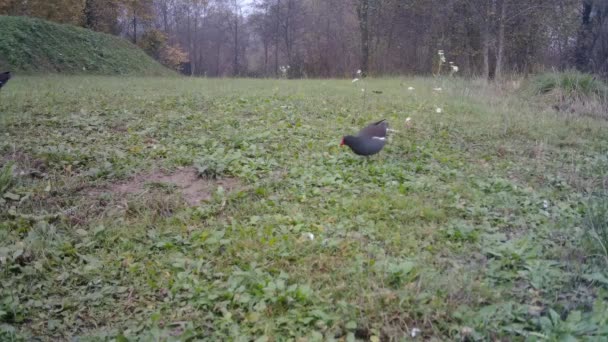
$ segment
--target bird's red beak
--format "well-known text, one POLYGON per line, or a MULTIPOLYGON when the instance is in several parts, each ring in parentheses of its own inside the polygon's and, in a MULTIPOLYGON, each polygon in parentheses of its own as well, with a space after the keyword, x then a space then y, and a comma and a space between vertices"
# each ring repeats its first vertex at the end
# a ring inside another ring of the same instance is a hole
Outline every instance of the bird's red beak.
POLYGON ((346 143, 344 143, 344 138, 342 138, 340 145, 341 146, 342 146, 346 143))

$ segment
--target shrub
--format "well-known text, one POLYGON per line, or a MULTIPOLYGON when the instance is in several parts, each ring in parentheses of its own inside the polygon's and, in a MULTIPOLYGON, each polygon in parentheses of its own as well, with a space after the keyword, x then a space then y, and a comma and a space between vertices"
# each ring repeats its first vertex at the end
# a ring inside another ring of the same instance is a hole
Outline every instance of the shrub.
POLYGON ((181 65, 188 60, 187 54, 178 46, 173 46, 169 44, 166 34, 158 30, 148 30, 141 38, 138 44, 146 53, 167 67, 179 71, 181 65))

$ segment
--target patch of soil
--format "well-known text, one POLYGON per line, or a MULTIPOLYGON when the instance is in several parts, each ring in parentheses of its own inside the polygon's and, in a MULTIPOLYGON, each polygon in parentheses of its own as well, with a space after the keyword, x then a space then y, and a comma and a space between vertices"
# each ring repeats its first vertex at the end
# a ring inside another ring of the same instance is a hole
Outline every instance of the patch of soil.
POLYGON ((199 205, 201 201, 206 201, 211 199, 214 192, 218 186, 223 187, 227 193, 241 188, 240 182, 235 178, 226 178, 214 180, 201 178, 195 168, 184 168, 170 174, 166 174, 161 171, 157 170, 147 174, 138 175, 128 181, 112 185, 109 189, 110 192, 117 194, 136 194, 146 191, 146 184, 155 183, 160 183, 176 187, 179 191, 186 202, 192 206, 199 205))

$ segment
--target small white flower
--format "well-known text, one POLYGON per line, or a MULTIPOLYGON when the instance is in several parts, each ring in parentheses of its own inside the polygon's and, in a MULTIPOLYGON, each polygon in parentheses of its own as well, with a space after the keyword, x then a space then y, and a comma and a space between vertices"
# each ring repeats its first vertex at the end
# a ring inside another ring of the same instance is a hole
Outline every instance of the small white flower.
POLYGON ((436 113, 442 113, 443 111, 443 109, 439 107, 436 108, 436 113))
POLYGON ((433 90, 438 92, 442 91, 442 88, 440 87, 436 87, 438 88, 433 88, 433 90))
POLYGON ((365 89, 363 88, 360 90, 363 92, 365 92, 365 89))
POLYGON ((441 62, 444 63, 446 62, 446 59, 444 55, 440 55, 441 62))
POLYGON ((438 50, 438 55, 443 56, 444 54, 444 50, 438 50))
POLYGON ((549 202, 546 200, 544 200, 543 203, 543 207, 545 210, 548 209, 549 205, 549 202))
POLYGON ((408 91, 412 91, 416 88, 410 86, 409 88, 408 86, 408 91))
POLYGON ((407 123, 411 121, 411 117, 407 117, 405 120, 406 124, 407 123))
POLYGON ((359 75, 362 74, 362 70, 360 69, 358 69, 356 73, 359 75))
POLYGON ((420 334, 421 332, 422 331, 418 328, 413 328, 410 335, 411 335, 412 338, 414 338, 420 334))
POLYGON ((454 65, 451 66, 453 72, 455 73, 459 71, 459 70, 458 66, 454 65))
POLYGON ((359 78, 354 78, 352 81, 352 83, 355 83, 359 81, 359 78))
POLYGON ((474 331, 472 328, 468 327, 463 327, 461 330, 461 335, 462 333, 463 337, 467 337, 472 335, 474 331))
POLYGON ((312 239, 313 241, 315 237, 314 234, 310 233, 306 233, 304 234, 306 238, 312 241, 312 239))

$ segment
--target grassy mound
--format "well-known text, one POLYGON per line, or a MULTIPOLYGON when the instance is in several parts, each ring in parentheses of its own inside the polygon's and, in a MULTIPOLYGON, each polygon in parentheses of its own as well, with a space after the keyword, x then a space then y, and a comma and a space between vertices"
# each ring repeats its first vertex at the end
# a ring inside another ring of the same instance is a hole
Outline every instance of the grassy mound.
POLYGON ((566 71, 568 72, 542 74, 532 78, 528 85, 527 90, 533 94, 543 96, 554 109, 561 111, 585 115, 601 115, 606 116, 605 110, 608 105, 608 86, 606 83, 592 75, 582 73, 575 71, 566 71))
POLYGON ((144 53, 141 49, 121 38, 69 25, 62 25, 38 19, 20 17, 0 16, 0 68, 29 73, 81 73, 107 75, 171 75, 170 71, 144 53))

